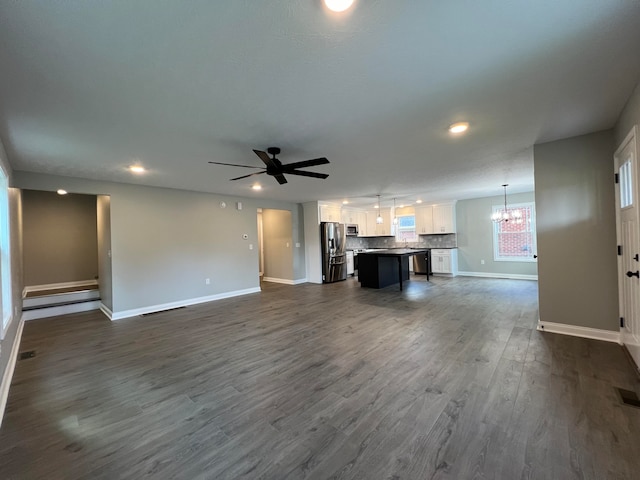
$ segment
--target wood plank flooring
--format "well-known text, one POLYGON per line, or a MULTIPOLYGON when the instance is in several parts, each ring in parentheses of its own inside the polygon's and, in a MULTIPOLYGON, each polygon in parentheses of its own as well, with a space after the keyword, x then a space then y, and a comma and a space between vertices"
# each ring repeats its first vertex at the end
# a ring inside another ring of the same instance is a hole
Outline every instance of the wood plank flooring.
POLYGON ((435 277, 430 283, 416 276, 402 293, 394 286, 379 290, 361 289, 355 278, 335 284, 289 286, 265 283, 261 293, 111 323, 98 311, 27 322, 20 351, 36 350, 36 357, 18 362, 0 435, 0 478, 5 479, 519 479, 640 479, 640 409, 622 405, 613 387, 640 391, 639 380, 619 345, 537 332, 537 286, 535 282, 491 279, 435 277))

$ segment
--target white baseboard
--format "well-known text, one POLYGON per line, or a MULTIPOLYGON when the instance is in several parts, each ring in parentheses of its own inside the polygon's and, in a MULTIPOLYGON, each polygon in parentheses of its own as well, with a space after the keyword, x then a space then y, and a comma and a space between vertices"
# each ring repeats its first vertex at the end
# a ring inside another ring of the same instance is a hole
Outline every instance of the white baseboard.
POLYGON ((539 320, 538 323, 537 330, 547 332, 567 335, 591 339, 606 341, 621 344, 620 332, 616 331, 605 330, 579 326, 549 322, 544 322, 539 320))
POLYGON ((1 426, 7 401, 12 378, 14 372, 20 345, 24 324, 24 320, 21 316, 19 323, 13 345, 10 354, 10 358, 2 377, 2 382, 0 385, 0 426, 1 426))
POLYGON ((538 280, 538 275, 517 274, 501 273, 477 272, 469 272, 459 271, 457 275, 462 276, 474 277, 497 278, 512 279, 525 280, 538 280))
MULTIPOLYGON (((117 312, 111 312, 110 319, 114 321, 137 316, 145 314, 158 312, 166 310, 204 303, 224 299, 248 294, 257 293, 261 291, 259 287, 255 287, 247 289, 221 293, 209 296, 194 298, 173 302, 117 312)), ((105 310, 101 308, 102 311, 106 314, 105 310)))
POLYGON ((106 315, 109 320, 113 320, 113 313, 104 303, 100 302, 100 304, 99 309, 106 315))
POLYGON ((283 279, 272 277, 263 277, 263 281, 282 284, 291 285, 296 285, 304 283, 308 283, 306 278, 297 280, 283 279))
POLYGON ((34 291, 55 289, 64 288, 76 287, 83 286, 97 286, 98 282, 95 280, 84 280, 82 281, 64 282, 60 283, 46 284, 39 285, 25 286, 23 290, 23 296, 30 292, 34 291))
POLYGON ((75 313, 100 309, 100 303, 99 299, 94 301, 78 303, 67 305, 53 306, 39 309, 23 311, 22 316, 23 320, 27 321, 75 313))

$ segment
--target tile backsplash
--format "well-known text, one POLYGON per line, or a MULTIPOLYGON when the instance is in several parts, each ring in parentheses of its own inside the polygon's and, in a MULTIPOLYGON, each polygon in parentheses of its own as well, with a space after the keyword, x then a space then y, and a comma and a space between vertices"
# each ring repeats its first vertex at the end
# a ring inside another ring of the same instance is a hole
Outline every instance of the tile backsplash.
POLYGON ((346 241, 346 249, 376 248, 398 248, 406 246, 410 248, 457 248, 457 242, 456 234, 434 234, 432 235, 419 235, 418 241, 405 243, 405 242, 396 241, 395 237, 359 237, 347 236, 346 241))

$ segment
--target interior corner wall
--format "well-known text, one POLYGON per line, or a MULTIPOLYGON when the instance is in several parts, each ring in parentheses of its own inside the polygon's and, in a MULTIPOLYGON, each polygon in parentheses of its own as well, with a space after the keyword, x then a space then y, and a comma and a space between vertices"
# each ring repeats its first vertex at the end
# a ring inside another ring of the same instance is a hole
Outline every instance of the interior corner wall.
POLYGON ((614 331, 618 330, 618 311, 616 235, 613 171, 613 156, 614 148, 612 131, 609 130, 534 146, 534 165, 537 223, 539 311, 541 321, 614 331))
POLYGON ((26 286, 43 285, 94 280, 98 275, 97 230, 96 217, 96 195, 71 194, 62 195, 49 191, 24 190, 22 195, 23 203, 23 251, 24 281, 26 286))
MULTIPOLYGON (((505 202, 503 196, 488 197, 457 201, 456 208, 457 242, 458 250, 458 268, 460 272, 471 272, 481 274, 496 274, 537 276, 537 262, 516 262, 494 261, 493 231, 494 226, 491 220, 492 209, 494 205, 501 205, 505 202), (484 260, 484 265, 480 262, 484 260)), ((535 202, 535 197, 533 192, 517 194, 508 194, 508 204, 535 202)))
POLYGON ((308 202, 303 204, 304 216, 305 252, 307 279, 308 282, 322 284, 322 272, 319 218, 318 202, 308 202))
POLYGON ((98 278, 100 297, 101 303, 110 310, 113 311, 112 291, 111 245, 110 197, 107 195, 98 195, 96 201, 97 232, 98 264, 98 278))
POLYGON ((292 234, 292 215, 290 211, 286 210, 262 209, 263 229, 264 271, 264 280, 269 278, 290 281, 294 281, 293 252, 294 248, 292 234))
POLYGON ((304 213, 302 204, 296 204, 292 210, 292 228, 293 236, 292 240, 293 250, 293 276, 294 280, 306 280, 306 266, 304 245, 305 243, 304 220, 304 213))

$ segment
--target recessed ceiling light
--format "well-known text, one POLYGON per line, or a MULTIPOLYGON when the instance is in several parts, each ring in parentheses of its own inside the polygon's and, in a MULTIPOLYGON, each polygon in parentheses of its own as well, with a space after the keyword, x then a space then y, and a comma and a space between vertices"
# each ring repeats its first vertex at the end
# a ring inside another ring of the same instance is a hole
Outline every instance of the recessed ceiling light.
POLYGON ((417 200, 416 201, 417 204, 421 204, 422 202, 423 201, 419 199, 417 200))
POLYGON ((346 200, 345 200, 341 203, 344 205, 346 205, 350 203, 346 200))
POLYGON ((259 184, 255 184, 250 187, 254 190, 261 190, 262 188, 263 187, 259 184))
POLYGON ((468 130, 469 126, 469 122, 458 122, 449 126, 449 130, 450 132, 455 134, 462 133, 468 130))
POLYGON ((145 172, 146 171, 145 168, 139 165, 131 165, 130 167, 129 165, 129 170, 133 173, 140 174, 145 172))
POLYGON ((378 205, 374 205, 374 208, 377 209, 380 207, 378 205))
POLYGON ((405 206, 406 205, 403 204, 399 205, 399 208, 404 208, 405 206))
POLYGON ((342 12, 346 10, 352 6, 354 0, 324 0, 325 5, 332 11, 337 12, 342 12))
POLYGON ((57 192, 58 195, 66 195, 68 192, 66 190, 62 189, 58 189, 57 192))

